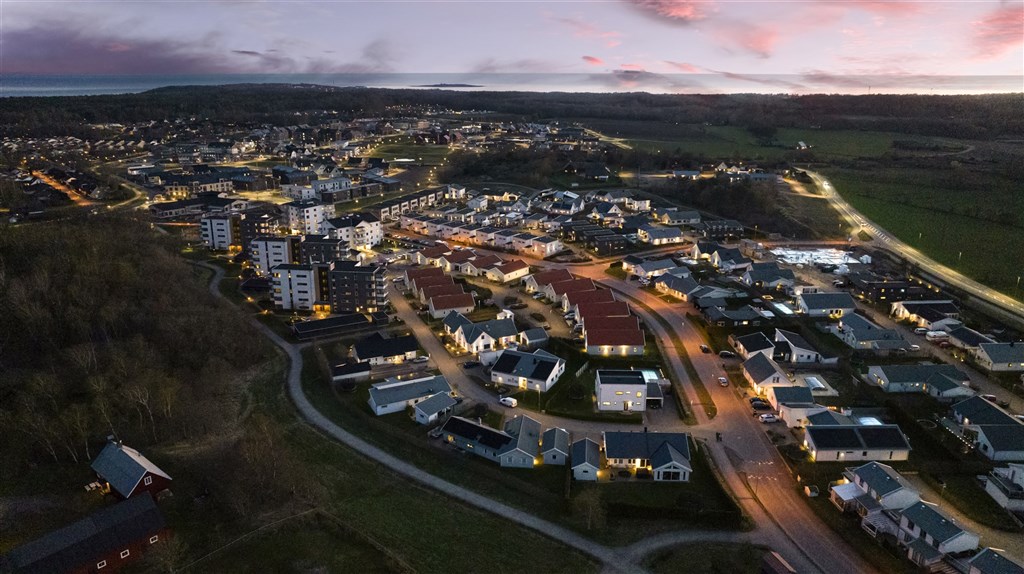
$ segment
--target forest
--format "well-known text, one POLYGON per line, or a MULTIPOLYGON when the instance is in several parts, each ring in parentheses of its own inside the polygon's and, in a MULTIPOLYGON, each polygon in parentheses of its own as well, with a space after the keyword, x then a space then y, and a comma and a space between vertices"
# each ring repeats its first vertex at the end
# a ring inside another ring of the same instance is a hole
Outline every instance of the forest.
POLYGON ((89 124, 197 117, 228 123, 290 125, 322 118, 326 109, 331 118, 396 117, 409 113, 408 105, 467 110, 485 110, 536 120, 555 118, 594 118, 694 124, 734 125, 748 127, 812 127, 824 129, 855 129, 971 139, 992 138, 1024 134, 1024 93, 970 96, 878 95, 855 96, 841 95, 659 95, 643 93, 586 94, 582 93, 464 92, 445 90, 404 90, 273 84, 220 86, 183 86, 162 88, 138 94, 93 96, 0 98, 0 133, 27 136, 89 135, 89 124))

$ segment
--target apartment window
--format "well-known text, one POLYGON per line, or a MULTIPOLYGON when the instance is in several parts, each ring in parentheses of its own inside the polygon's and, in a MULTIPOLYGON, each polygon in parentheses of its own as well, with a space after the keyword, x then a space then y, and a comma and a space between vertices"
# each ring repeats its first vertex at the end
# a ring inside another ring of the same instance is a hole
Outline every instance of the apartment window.
POLYGON ((104 559, 103 561, 98 562, 96 566, 97 569, 101 569, 106 567, 107 563, 104 559))
POLYGON ((120 552, 120 558, 124 559, 130 555, 130 550, 126 549, 120 552))
POLYGON ((144 479, 144 485, 148 486, 152 484, 152 480, 153 481, 151 476, 146 476, 144 479))

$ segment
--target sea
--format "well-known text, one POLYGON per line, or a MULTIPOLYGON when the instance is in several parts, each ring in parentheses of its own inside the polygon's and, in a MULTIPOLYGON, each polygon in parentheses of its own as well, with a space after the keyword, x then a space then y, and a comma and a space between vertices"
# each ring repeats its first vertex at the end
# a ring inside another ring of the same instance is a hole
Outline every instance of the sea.
POLYGON ((609 93, 640 92, 671 94, 769 93, 774 94, 979 94, 1024 92, 1024 76, 959 76, 903 75, 872 76, 816 74, 776 75, 754 74, 658 74, 640 71, 619 71, 608 73, 433 73, 301 74, 136 75, 79 75, 47 76, 0 74, 0 97, 30 97, 75 96, 136 93, 167 86, 249 84, 271 83, 403 89, 443 89, 467 91, 500 91, 609 93))

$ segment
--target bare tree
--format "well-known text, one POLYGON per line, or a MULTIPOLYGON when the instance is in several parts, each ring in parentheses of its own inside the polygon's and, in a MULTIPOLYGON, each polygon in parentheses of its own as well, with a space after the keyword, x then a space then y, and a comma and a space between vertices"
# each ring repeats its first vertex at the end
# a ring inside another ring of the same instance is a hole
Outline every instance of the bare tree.
POLYGON ((579 516, 583 520, 587 530, 598 530, 603 529, 606 523, 606 511, 599 488, 587 488, 574 498, 572 503, 573 513, 579 516))

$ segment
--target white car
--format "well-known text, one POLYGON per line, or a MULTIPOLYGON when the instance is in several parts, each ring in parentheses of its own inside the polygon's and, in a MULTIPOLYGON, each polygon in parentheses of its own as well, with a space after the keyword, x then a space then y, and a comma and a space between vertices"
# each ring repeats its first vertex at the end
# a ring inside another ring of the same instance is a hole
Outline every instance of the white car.
POLYGON ((758 416, 761 423, 766 424, 779 422, 781 420, 776 415, 768 413, 769 414, 762 414, 758 416))
POLYGON ((425 363, 429 361, 429 356, 419 356, 421 357, 417 357, 412 360, 413 363, 425 363))
POLYGON ((503 397, 499 399, 499 403, 507 407, 513 408, 517 408, 518 402, 516 398, 510 397, 503 397))
POLYGON ((729 382, 727 378, 723 376, 719 376, 721 377, 718 377, 718 382, 720 386, 725 387, 729 386, 729 382))

